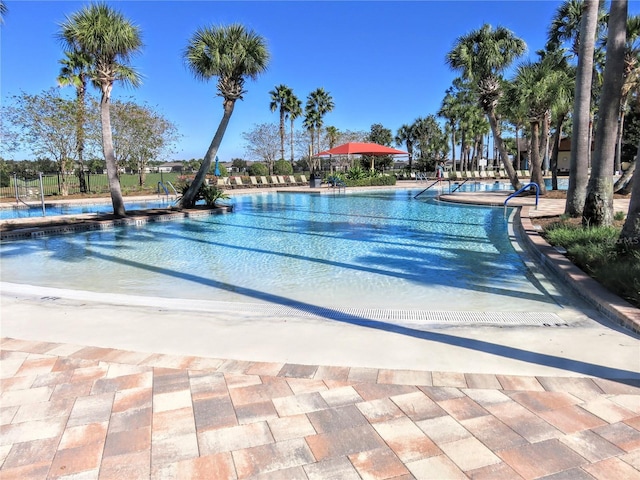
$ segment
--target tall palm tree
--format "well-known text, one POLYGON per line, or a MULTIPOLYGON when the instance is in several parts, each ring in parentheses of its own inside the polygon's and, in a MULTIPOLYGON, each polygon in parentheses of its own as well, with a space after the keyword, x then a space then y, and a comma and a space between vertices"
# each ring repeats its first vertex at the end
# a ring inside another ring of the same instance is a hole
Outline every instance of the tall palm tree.
POLYGON ((184 57, 188 68, 197 79, 206 81, 214 77, 218 77, 217 84, 218 95, 223 98, 223 116, 194 180, 178 203, 178 207, 190 207, 194 205, 197 193, 204 181, 219 148, 237 100, 241 100, 246 92, 244 88, 246 77, 256 79, 258 75, 266 71, 270 56, 264 39, 256 33, 239 24, 232 24, 227 26, 213 27, 215 26, 199 28, 190 39, 184 53, 184 57))
POLYGON ((446 91, 441 107, 438 112, 438 116, 445 118, 447 122, 447 129, 451 139, 452 162, 453 170, 456 171, 456 161, 455 148, 457 143, 456 140, 456 135, 460 118, 460 105, 454 87, 449 87, 446 91))
POLYGON ((317 148, 320 149, 320 135, 323 124, 323 117, 329 112, 333 110, 334 106, 333 100, 330 94, 321 87, 310 93, 307 100, 306 108, 313 120, 313 129, 316 133, 317 137, 317 148))
POLYGON ((104 3, 98 3, 87 6, 70 16, 61 24, 59 36, 69 51, 81 52, 91 60, 94 84, 100 88, 101 94, 100 110, 102 129, 102 143, 114 214, 122 218, 126 213, 119 180, 113 142, 109 106, 114 82, 119 81, 127 85, 138 86, 141 82, 141 77, 128 63, 132 56, 142 48, 140 29, 120 13, 104 3))
POLYGON ((408 164, 409 172, 411 172, 413 167, 414 144, 416 141, 415 131, 412 125, 403 124, 398 130, 394 139, 397 146, 406 145, 408 156, 408 164))
POLYGON ((541 127, 551 116, 552 111, 559 97, 567 93, 562 90, 566 85, 566 78, 565 71, 560 67, 564 58, 561 54, 539 52, 542 58, 537 62, 526 62, 519 66, 517 73, 511 84, 511 101, 516 104, 515 109, 526 114, 530 126, 531 140, 531 180, 539 185, 541 195, 546 193, 542 172, 542 152, 547 152, 547 147, 542 148, 540 139, 548 136, 541 127))
POLYGON ((584 225, 603 226, 610 226, 613 222, 613 172, 618 122, 624 78, 628 0, 618 0, 611 3, 608 27, 608 37, 604 80, 599 110, 594 157, 582 219, 584 225))
POLYGON ((290 144, 291 156, 290 160, 293 167, 294 159, 294 121, 302 115, 302 107, 301 109, 302 102, 292 92, 288 99, 287 111, 287 115, 290 121, 290 144))
POLYGON ((573 126, 571 144, 570 167, 565 213, 573 217, 581 216, 584 208, 588 178, 588 160, 591 148, 590 133, 591 91, 594 66, 594 52, 599 10, 599 0, 585 0, 583 7, 581 19, 579 48, 573 114, 573 126))
POLYGON ((627 23, 624 77, 624 83, 622 89, 622 94, 621 105, 618 122, 618 134, 616 142, 616 150, 614 171, 621 171, 622 138, 623 136, 625 115, 628 110, 629 98, 631 94, 637 92, 640 88, 640 15, 636 15, 628 18, 627 23))
POLYGON ((77 158, 79 165, 79 175, 80 191, 84 194, 87 190, 84 172, 84 160, 83 155, 84 151, 85 131, 84 127, 86 114, 86 96, 87 82, 92 74, 91 70, 91 59, 80 51, 69 51, 64 53, 66 58, 59 61, 62 65, 57 81, 60 86, 73 86, 76 90, 76 140, 77 158))
POLYGON ((447 55, 446 59, 449 67, 462 73, 462 77, 473 82, 477 90, 478 101, 489 122, 502 162, 514 188, 519 189, 521 184, 512 165, 500 134, 496 110, 497 105, 502 94, 501 82, 503 72, 515 59, 523 54, 526 48, 525 41, 515 36, 509 29, 499 26, 494 30, 490 24, 485 24, 480 28, 458 38, 453 48, 447 55))
POLYGON ((284 159, 285 126, 285 120, 287 115, 288 107, 290 103, 290 96, 294 94, 291 89, 285 85, 282 84, 275 87, 275 89, 269 92, 271 98, 270 107, 271 112, 279 111, 279 130, 281 145, 281 158, 284 159))
POLYGON ((340 136, 340 133, 336 126, 328 126, 325 128, 326 138, 330 149, 334 147, 336 144, 340 136))

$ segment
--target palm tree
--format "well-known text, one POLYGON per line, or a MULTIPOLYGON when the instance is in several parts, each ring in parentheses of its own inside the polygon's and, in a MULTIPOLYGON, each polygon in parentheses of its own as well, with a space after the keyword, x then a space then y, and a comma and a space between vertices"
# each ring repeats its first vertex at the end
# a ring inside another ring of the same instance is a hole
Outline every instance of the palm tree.
POLYGON ((613 172, 618 124, 624 78, 628 0, 618 0, 611 3, 608 27, 608 36, 603 88, 600 103, 596 136, 597 140, 582 220, 584 225, 603 226, 610 226, 613 222, 613 172))
POLYGON ((438 112, 438 116, 445 118, 447 121, 448 133, 450 134, 451 138, 452 163, 453 169, 455 172, 456 160, 455 152, 456 142, 456 134, 460 117, 460 104, 456 95, 454 87, 449 87, 446 91, 441 107, 438 112))
POLYGON ((301 107, 302 103, 292 92, 288 99, 287 112, 290 122, 290 138, 291 160, 292 167, 294 162, 294 121, 302 115, 302 109, 301 107))
POLYGON ((324 88, 319 88, 309 94, 306 106, 306 110, 309 114, 308 116, 312 118, 313 128, 317 135, 317 148, 320 149, 320 134, 323 124, 323 117, 329 112, 333 110, 334 106, 333 100, 329 93, 324 90, 324 88))
POLYGON ((340 133, 336 126, 327 126, 325 129, 326 134, 326 138, 328 142, 329 149, 333 148, 336 144, 340 136, 340 133))
MULTIPOLYGON (((622 89, 622 96, 621 105, 618 122, 618 134, 616 142, 616 150, 614 170, 619 172, 621 168, 622 140, 623 135, 625 114, 628 110, 629 98, 632 93, 637 92, 640 88, 640 15, 636 15, 628 18, 627 23, 624 77, 624 83, 622 89)), ((617 183, 614 187, 617 192, 617 183)))
POLYGON ((65 53, 66 58, 60 61, 62 65, 57 81, 60 86, 73 86, 76 90, 76 126, 77 158, 79 165, 79 175, 80 191, 85 194, 87 190, 84 172, 84 161, 83 157, 84 147, 85 131, 84 127, 86 114, 86 96, 87 82, 91 74, 91 59, 85 54, 79 51, 69 51, 65 53))
POLYGON ((271 95, 270 109, 272 113, 279 109, 279 129, 281 144, 281 158, 284 159, 285 126, 285 118, 286 120, 288 106, 290 102, 290 96, 294 94, 291 89, 285 85, 282 84, 275 87, 276 88, 268 93, 271 95))
POLYGON ((414 143, 416 142, 415 131, 412 125, 403 124, 398 130, 394 140, 397 146, 406 145, 406 150, 407 148, 409 162, 408 164, 409 174, 412 170, 414 143))
POLYGON ((190 39, 184 53, 184 57, 189 69, 197 79, 206 81, 214 77, 218 77, 217 84, 218 95, 223 98, 223 116, 194 180, 178 203, 179 207, 190 207, 194 205, 197 193, 202 185, 219 148, 237 100, 241 100, 246 92, 244 88, 246 77, 255 79, 266 70, 270 56, 264 39, 256 33, 239 24, 233 24, 227 26, 199 28, 190 39))
POLYGON ((561 68, 564 58, 561 52, 539 52, 542 58, 537 62, 526 62, 519 66, 516 76, 511 83, 510 96, 510 101, 515 104, 513 110, 525 115, 528 119, 531 135, 531 180, 539 185, 541 195, 546 193, 542 172, 542 152, 547 152, 547 147, 542 148, 540 139, 549 136, 543 131, 541 136, 541 125, 550 118, 554 105, 559 104, 558 98, 566 95, 566 71, 561 68))
POLYGON ((102 129, 102 143, 113 208, 115 216, 124 217, 126 213, 119 180, 113 142, 109 106, 114 82, 119 81, 127 85, 138 86, 141 82, 140 76, 128 63, 132 56, 142 48, 140 30, 120 13, 103 3, 88 5, 67 19, 61 26, 60 37, 69 51, 82 52, 91 62, 94 73, 92 80, 100 89, 101 93, 100 109, 102 129))
POLYGON ((496 110, 497 105, 502 94, 501 81, 501 74, 516 58, 523 54, 526 48, 525 42, 516 36, 509 30, 500 26, 494 30, 491 25, 485 24, 479 29, 458 38, 453 48, 447 55, 447 63, 453 69, 461 72, 463 78, 472 81, 477 89, 478 101, 489 122, 502 162, 514 188, 519 189, 521 185, 509 157, 500 134, 496 110))
POLYGON ((574 217, 581 216, 584 208, 588 175, 588 160, 591 148, 590 133, 591 92, 594 63, 595 38, 597 29, 599 0, 584 0, 581 20, 579 50, 573 113, 573 125, 571 147, 569 182, 565 210, 565 214, 574 217))

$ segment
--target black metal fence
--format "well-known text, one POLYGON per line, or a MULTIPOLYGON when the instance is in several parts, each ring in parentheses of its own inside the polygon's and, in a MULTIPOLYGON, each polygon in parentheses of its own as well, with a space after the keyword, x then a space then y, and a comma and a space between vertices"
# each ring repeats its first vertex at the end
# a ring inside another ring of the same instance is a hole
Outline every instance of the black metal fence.
MULTIPOLYGON (((169 173, 152 173, 146 174, 144 185, 140 187, 138 174, 120 174, 120 181, 123 192, 156 189, 159 182, 176 184, 179 173, 173 172, 169 173)), ((80 178, 76 175, 66 176, 65 180, 68 195, 84 193, 98 194, 109 193, 108 179, 106 174, 85 173, 85 192, 81 187, 80 178)), ((40 197, 41 186, 39 177, 23 178, 11 175, 9 185, 0 187, 0 198, 13 198, 17 196, 21 198, 40 197)), ((62 177, 58 174, 42 174, 42 193, 46 196, 61 196, 63 192, 62 177)))

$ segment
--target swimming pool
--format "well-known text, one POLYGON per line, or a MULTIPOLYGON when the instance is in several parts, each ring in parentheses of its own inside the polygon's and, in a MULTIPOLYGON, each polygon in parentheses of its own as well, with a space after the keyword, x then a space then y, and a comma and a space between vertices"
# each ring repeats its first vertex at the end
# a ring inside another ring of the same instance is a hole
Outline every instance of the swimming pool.
MULTIPOLYGON (((106 202, 75 204, 51 203, 45 202, 45 210, 46 216, 65 215, 73 215, 89 213, 109 213, 114 211, 111 202, 106 202)), ((41 205, 32 204, 29 208, 25 205, 17 206, 13 205, 0 207, 0 220, 5 220, 17 218, 42 217, 42 210, 41 205)), ((169 202, 165 199, 155 201, 135 202, 125 202, 125 206, 126 210, 132 210, 158 208, 165 208, 174 202, 169 202)))
POLYGON ((445 204, 436 200, 434 191, 413 199, 418 190, 397 189, 335 195, 315 195, 291 193, 266 193, 234 197, 234 213, 150 224, 11 242, 0 245, 2 268, 0 279, 5 282, 136 295, 222 301, 339 307, 540 312, 557 311, 558 305, 531 277, 530 272, 510 242, 503 209, 445 204))

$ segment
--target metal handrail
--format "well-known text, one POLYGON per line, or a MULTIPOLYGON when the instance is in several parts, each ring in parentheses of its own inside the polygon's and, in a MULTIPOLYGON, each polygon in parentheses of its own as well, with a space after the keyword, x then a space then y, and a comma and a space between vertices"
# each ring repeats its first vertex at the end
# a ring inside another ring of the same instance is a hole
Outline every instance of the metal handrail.
POLYGON ((508 196, 504 203, 504 207, 506 211, 507 204, 510 199, 516 196, 532 186, 535 187, 536 197, 535 202, 535 206, 536 210, 537 210, 539 199, 539 192, 540 188, 538 184, 534 182, 530 182, 521 188, 519 190, 508 196))
POLYGON ((452 192, 451 189, 449 193, 454 193, 466 183, 470 180, 468 177, 467 179, 463 179, 465 180, 457 186, 452 192))
POLYGON ((448 180, 449 182, 449 189, 450 187, 450 179, 438 178, 431 184, 426 188, 417 194, 413 197, 415 199, 423 193, 425 192, 435 185, 445 180, 448 180))
POLYGON ((162 181, 158 181, 158 188, 157 190, 159 194, 160 192, 160 188, 161 186, 167 197, 169 196, 169 192, 165 185, 164 185, 162 181))
POLYGON ((170 181, 167 181, 167 183, 171 188, 176 196, 178 195, 178 193, 174 186, 173 185, 170 181))

